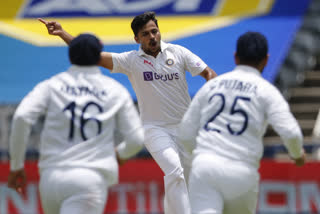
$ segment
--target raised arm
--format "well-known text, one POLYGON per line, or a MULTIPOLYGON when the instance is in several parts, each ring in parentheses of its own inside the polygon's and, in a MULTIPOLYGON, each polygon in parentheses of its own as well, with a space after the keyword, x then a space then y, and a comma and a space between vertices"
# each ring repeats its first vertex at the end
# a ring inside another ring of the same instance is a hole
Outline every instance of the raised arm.
POLYGON ((99 64, 101 66, 110 70, 113 70, 113 65, 112 54, 108 52, 102 52, 101 54, 101 58, 99 64))
MULTIPOLYGON (((74 38, 74 37, 62 28, 61 24, 55 21, 47 21, 41 18, 38 18, 39 21, 45 25, 47 29, 49 34, 52 35, 59 36, 65 43, 69 45, 70 43, 74 38)), ((113 64, 112 57, 111 53, 106 52, 102 52, 101 54, 101 58, 99 64, 99 65, 108 69, 111 70, 113 69, 113 64)))
POLYGON ((72 41, 74 37, 67 32, 62 28, 61 24, 55 21, 47 21, 41 18, 38 18, 39 21, 43 23, 46 27, 48 31, 49 34, 52 35, 59 36, 65 43, 69 45, 71 41, 72 41))
POLYGON ((207 67, 200 73, 200 77, 201 76, 207 80, 205 81, 209 81, 211 79, 215 78, 217 76, 216 72, 209 67, 207 67))

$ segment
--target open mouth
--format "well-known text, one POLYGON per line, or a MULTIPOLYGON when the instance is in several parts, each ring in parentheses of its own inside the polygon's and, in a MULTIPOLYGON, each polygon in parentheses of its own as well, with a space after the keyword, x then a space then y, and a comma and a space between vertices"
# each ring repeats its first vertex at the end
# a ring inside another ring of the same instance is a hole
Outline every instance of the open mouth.
POLYGON ((150 41, 150 46, 153 47, 153 48, 157 46, 157 42, 156 41, 152 41, 151 43, 150 41))

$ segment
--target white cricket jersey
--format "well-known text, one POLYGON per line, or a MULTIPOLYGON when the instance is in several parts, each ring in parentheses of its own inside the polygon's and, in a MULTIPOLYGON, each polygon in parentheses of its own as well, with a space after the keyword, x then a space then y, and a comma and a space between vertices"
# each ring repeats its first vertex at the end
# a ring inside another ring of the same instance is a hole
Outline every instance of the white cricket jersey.
POLYGON ((211 80, 200 89, 192 101, 188 110, 183 118, 179 133, 180 138, 190 151, 195 147, 194 154, 207 153, 212 153, 217 156, 225 157, 229 159, 238 160, 249 164, 255 167, 259 167, 259 162, 263 154, 263 138, 268 123, 272 125, 275 130, 283 139, 291 157, 296 158, 301 157, 302 153, 302 135, 300 127, 290 111, 288 104, 279 91, 271 84, 261 77, 260 72, 252 67, 240 65, 236 67, 234 71, 226 73, 216 78, 211 80))
POLYGON ((115 157, 114 134, 117 130, 124 139, 124 142, 120 143, 117 148, 119 152, 120 157, 127 158, 133 155, 141 149, 143 144, 143 131, 141 121, 128 91, 120 84, 116 81, 102 74, 97 66, 80 66, 72 65, 70 69, 38 84, 22 101, 15 112, 10 140, 11 170, 21 169, 23 167, 24 155, 31 125, 35 123, 39 115, 45 114, 45 121, 41 136, 39 168, 62 167, 85 167, 97 169, 110 176, 111 182, 115 182, 117 178, 117 163, 115 157))
POLYGON ((202 72, 207 66, 200 58, 182 46, 161 42, 161 52, 155 57, 145 54, 141 47, 140 47, 139 51, 131 51, 118 54, 116 53, 112 53, 113 65, 112 73, 123 73, 127 75, 135 91, 137 98, 141 117, 144 124, 155 125, 166 125, 179 124, 187 108, 191 101, 185 76, 185 71, 189 71, 194 76, 202 72))

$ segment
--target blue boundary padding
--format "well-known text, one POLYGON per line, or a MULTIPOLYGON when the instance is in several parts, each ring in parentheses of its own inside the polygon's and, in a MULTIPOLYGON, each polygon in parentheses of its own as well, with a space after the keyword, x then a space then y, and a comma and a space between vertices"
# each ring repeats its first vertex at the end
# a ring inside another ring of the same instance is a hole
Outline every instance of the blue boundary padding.
MULTIPOLYGON (((199 56, 212 68, 219 74, 227 72, 233 69, 235 65, 233 58, 237 38, 243 33, 247 31, 258 31, 266 35, 269 42, 270 57, 268 65, 265 69, 263 75, 269 82, 274 82, 280 67, 294 38, 296 32, 302 21, 302 15, 309 3, 309 0, 300 1, 296 0, 281 0, 276 2, 274 9, 268 16, 244 19, 230 26, 174 41, 172 43, 179 44, 186 47, 199 56)), ((0 75, 0 103, 17 103, 39 82, 67 69, 70 65, 68 60, 67 47, 38 47, 10 38, 6 36, 0 35, 0 45, 4 51, 0 53, 1 70, 0 75)), ((193 77, 187 72, 187 79, 189 86, 189 91, 192 97, 206 81, 200 76, 193 77)), ((103 73, 116 79, 127 87, 133 98, 136 100, 135 94, 127 77, 122 74, 112 74, 106 69, 102 69, 103 73)), ((105 51, 116 52, 130 51, 134 49, 138 49, 138 45, 111 45, 105 47, 105 51)))

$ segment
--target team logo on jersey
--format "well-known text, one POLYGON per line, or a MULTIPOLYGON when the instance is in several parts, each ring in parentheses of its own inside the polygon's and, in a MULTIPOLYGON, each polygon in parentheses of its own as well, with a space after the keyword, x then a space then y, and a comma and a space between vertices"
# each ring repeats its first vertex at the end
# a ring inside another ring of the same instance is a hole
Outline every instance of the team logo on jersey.
POLYGON ((174 60, 172 59, 167 59, 166 62, 167 65, 170 66, 174 64, 174 60))

